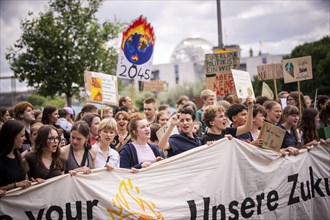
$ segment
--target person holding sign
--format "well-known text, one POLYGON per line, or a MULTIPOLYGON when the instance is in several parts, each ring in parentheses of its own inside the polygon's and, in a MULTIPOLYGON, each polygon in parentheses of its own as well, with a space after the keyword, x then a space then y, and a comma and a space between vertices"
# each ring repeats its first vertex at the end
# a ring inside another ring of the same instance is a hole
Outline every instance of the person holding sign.
POLYGON ((130 121, 129 126, 129 131, 132 138, 132 142, 127 143, 124 147, 120 152, 120 168, 134 168, 133 171, 137 169, 145 168, 149 166, 153 163, 159 161, 163 159, 160 154, 157 145, 152 144, 148 143, 151 135, 150 127, 149 123, 144 116, 140 113, 134 113, 130 121))
POLYGON ((285 135, 281 148, 287 148, 284 150, 294 154, 298 154, 299 153, 298 146, 298 134, 296 129, 299 121, 299 109, 293 105, 289 105, 284 108, 283 113, 283 121, 285 121, 277 126, 285 130, 285 135))
POLYGON ((280 104, 278 102, 274 101, 268 101, 264 104, 265 110, 266 108, 267 115, 265 121, 270 123, 274 125, 278 125, 280 121, 282 113, 282 108, 280 104))

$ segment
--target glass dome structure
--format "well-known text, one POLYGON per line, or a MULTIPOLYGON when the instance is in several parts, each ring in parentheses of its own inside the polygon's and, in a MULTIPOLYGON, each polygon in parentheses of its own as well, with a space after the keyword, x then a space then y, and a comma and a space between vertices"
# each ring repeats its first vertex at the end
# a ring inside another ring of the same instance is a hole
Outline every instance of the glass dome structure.
POLYGON ((171 63, 184 62, 203 63, 205 58, 205 54, 210 53, 212 53, 213 49, 213 45, 208 41, 202 38, 197 37, 195 38, 187 38, 181 41, 176 47, 171 56, 171 63))

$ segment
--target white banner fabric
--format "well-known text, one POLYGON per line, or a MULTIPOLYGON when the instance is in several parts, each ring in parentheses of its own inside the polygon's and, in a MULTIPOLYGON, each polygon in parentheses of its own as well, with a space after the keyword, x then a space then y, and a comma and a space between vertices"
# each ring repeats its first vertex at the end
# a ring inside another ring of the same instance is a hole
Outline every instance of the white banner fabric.
POLYGON ((135 174, 126 169, 116 169, 112 171, 107 171, 103 168, 94 170, 90 175, 79 174, 73 177, 64 175, 50 179, 46 182, 26 189, 8 192, 5 196, 0 199, 0 219, 185 219, 242 219, 246 218, 257 219, 329 219, 330 213, 330 145, 317 145, 310 151, 303 150, 296 156, 290 156, 282 157, 274 151, 260 149, 235 139, 229 141, 225 138, 209 146, 202 146, 165 160, 158 162, 147 168, 135 174))

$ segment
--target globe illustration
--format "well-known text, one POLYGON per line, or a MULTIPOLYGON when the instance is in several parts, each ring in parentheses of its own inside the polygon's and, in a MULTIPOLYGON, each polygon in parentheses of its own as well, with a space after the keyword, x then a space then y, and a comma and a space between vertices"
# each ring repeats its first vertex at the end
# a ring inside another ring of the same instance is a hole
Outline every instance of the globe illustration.
POLYGON ((124 53, 126 57, 131 63, 139 65, 145 63, 151 58, 153 51, 153 45, 151 41, 150 40, 149 36, 139 34, 135 34, 128 37, 125 42, 124 47, 124 53))

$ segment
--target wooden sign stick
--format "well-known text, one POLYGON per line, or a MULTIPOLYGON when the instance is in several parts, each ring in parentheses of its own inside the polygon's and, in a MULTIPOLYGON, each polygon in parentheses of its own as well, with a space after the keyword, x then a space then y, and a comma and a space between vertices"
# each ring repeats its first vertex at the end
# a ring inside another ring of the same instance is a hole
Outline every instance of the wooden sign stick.
POLYGON ((277 83, 275 78, 273 79, 274 81, 274 88, 275 92, 274 99, 276 101, 278 97, 277 96, 278 92, 277 91, 277 83))
POLYGON ((299 107, 300 117, 302 114, 302 110, 301 103, 302 105, 301 101, 302 103, 301 96, 300 85, 300 81, 297 81, 298 85, 298 94, 299 100, 298 98, 299 102, 299 107))

